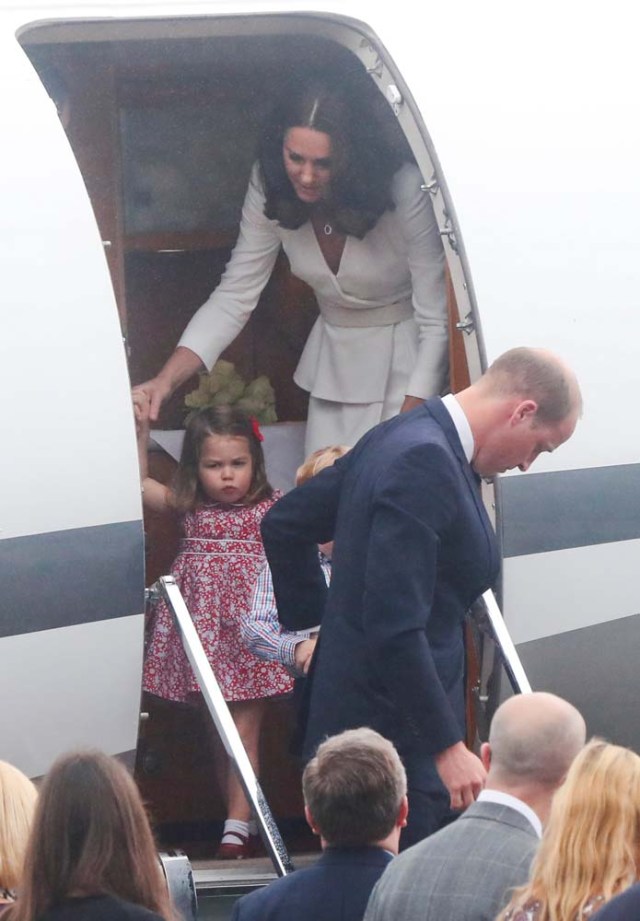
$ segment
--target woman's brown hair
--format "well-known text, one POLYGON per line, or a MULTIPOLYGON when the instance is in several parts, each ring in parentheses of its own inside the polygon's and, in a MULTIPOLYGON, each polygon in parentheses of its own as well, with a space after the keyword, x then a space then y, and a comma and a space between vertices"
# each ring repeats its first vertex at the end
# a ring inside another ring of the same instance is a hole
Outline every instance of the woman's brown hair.
POLYGON ((362 239, 384 213, 395 208, 391 193, 391 180, 403 160, 386 139, 366 94, 348 92, 344 81, 324 78, 311 77, 288 88, 274 108, 262 133, 258 157, 266 198, 264 214, 288 229, 297 229, 309 219, 313 207, 299 199, 287 175, 283 160, 282 145, 288 130, 294 127, 309 128, 329 135, 332 146, 331 182, 325 204, 337 231, 362 239))
POLYGON ((47 774, 40 791, 29 842, 18 900, 6 913, 12 921, 34 921, 50 908, 69 898, 94 895, 111 895, 156 912, 168 921, 175 920, 147 816, 136 785, 124 766, 114 759, 98 751, 71 753, 58 759, 47 774))
POLYGON ((200 487, 198 475, 198 465, 203 444, 208 437, 213 435, 247 438, 252 463, 252 477, 249 491, 243 503, 252 505, 272 496, 273 490, 267 479, 264 456, 261 444, 262 437, 256 421, 237 408, 225 406, 202 408, 191 416, 186 428, 180 460, 174 483, 175 507, 181 512, 190 511, 199 504, 208 501, 200 487))

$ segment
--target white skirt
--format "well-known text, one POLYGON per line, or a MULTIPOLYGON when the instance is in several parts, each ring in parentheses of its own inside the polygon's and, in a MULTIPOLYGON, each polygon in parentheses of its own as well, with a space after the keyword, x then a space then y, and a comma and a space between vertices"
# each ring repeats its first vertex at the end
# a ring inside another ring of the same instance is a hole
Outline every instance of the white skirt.
POLYGON ((342 445, 351 447, 368 431, 377 424, 394 416, 399 412, 405 397, 409 374, 406 367, 400 368, 393 363, 390 370, 384 401, 365 403, 341 403, 310 396, 305 441, 305 456, 318 449, 334 445, 342 445))

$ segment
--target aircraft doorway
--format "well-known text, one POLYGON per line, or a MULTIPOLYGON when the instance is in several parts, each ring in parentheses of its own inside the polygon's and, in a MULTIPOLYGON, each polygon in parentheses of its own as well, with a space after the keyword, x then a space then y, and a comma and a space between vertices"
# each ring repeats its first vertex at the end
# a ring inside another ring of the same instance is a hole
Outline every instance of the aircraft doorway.
MULTIPOLYGON (((29 28, 20 40, 58 108, 94 208, 111 274, 133 383, 153 376, 169 355, 188 319, 217 284, 235 242, 241 205, 255 153, 256 138, 273 96, 312 66, 344 75, 344 84, 360 92, 381 132, 421 169, 429 194, 442 195, 418 115, 406 104, 399 118, 388 92, 389 65, 355 24, 315 17, 265 16, 246 18, 55 23, 29 28)), ((151 715, 142 727, 136 775, 169 844, 188 837, 213 842, 209 827, 223 818, 223 807, 214 783, 209 751, 201 743, 200 714, 147 699, 141 708, 151 715)), ((223 355, 247 381, 265 374, 273 385, 278 422, 303 423, 306 417, 307 395, 292 382, 293 372, 318 310, 311 290, 292 274, 282 255, 247 326, 223 355)), ((266 732, 263 785, 276 818, 299 831, 302 827, 297 765, 287 752, 292 720, 290 701, 273 703, 266 732)), ((472 312, 455 238, 439 198, 437 210, 449 265, 450 347, 453 389, 460 389, 481 366, 479 340, 454 328, 472 312)), ((167 571, 176 549, 177 535, 174 529, 150 515, 146 519, 148 584, 167 571)), ((172 431, 183 427, 185 414, 184 397, 196 385, 192 380, 177 391, 163 409, 161 426, 172 431)), ((159 451, 153 458, 153 475, 168 481, 175 465, 171 458, 159 451)))

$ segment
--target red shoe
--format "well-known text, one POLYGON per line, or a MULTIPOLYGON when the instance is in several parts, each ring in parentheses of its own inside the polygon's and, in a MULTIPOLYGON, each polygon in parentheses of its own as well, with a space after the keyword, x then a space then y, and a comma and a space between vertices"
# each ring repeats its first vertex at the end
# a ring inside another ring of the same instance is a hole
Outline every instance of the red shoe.
POLYGON ((215 859, 220 860, 238 860, 247 858, 252 856, 253 852, 253 844, 252 839, 256 836, 246 836, 238 832, 232 831, 224 833, 224 837, 232 837, 237 840, 226 842, 221 842, 215 855, 215 859))

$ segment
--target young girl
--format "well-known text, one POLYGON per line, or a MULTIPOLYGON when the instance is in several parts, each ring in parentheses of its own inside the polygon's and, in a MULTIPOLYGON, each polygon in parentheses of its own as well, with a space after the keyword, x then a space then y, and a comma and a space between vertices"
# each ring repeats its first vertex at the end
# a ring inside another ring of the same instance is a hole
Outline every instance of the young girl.
MULTIPOLYGON (((256 774, 259 770, 258 754, 260 730, 267 698, 292 690, 292 679, 281 666, 258 659, 245 648, 240 637, 241 619, 250 608, 253 586, 265 561, 260 535, 260 520, 278 497, 267 480, 258 424, 236 409, 219 407, 198 411, 188 423, 174 488, 168 488, 147 475, 148 423, 138 426, 144 506, 155 511, 165 510, 182 515, 183 540, 172 569, 256 774)), ((183 701, 200 691, 167 607, 162 600, 156 604, 144 666, 143 689, 168 700, 183 701)), ((255 826, 250 823, 250 808, 235 774, 224 759, 227 814, 222 841, 216 856, 221 860, 250 856, 257 842, 255 826)))

